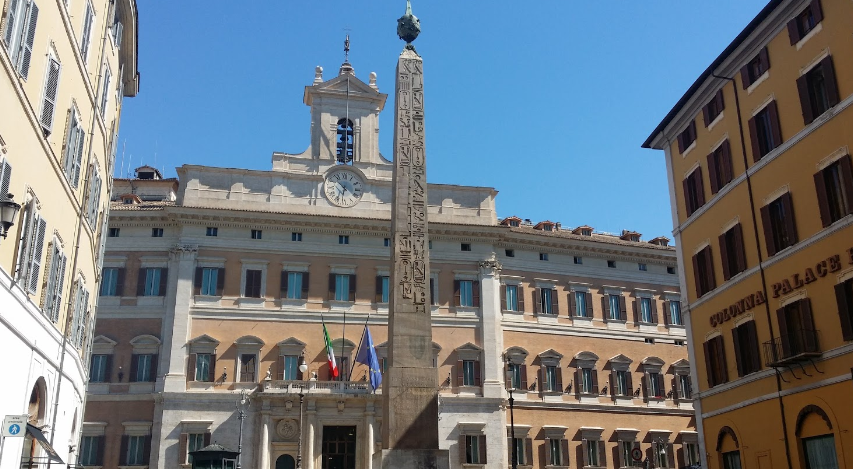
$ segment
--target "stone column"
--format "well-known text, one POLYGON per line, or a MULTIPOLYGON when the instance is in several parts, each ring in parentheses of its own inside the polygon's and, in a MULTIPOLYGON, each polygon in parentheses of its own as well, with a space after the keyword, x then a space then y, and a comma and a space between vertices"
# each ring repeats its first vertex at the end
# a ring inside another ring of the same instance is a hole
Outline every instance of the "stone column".
POLYGON ((490 258, 479 263, 479 277, 481 289, 481 342, 483 349, 482 365, 483 381, 483 396, 489 398, 502 398, 504 391, 504 382, 503 365, 501 357, 503 350, 503 341, 501 321, 502 315, 500 297, 500 273, 502 266, 496 259, 493 252, 490 258))
POLYGON ((305 404, 307 408, 305 412, 306 418, 305 426, 300 421, 300 427, 304 427, 303 436, 303 440, 302 469, 314 469, 315 454, 314 447, 315 443, 316 423, 316 402, 313 400, 307 401, 307 399, 305 404))
POLYGON ((158 378, 157 385, 157 391, 175 392, 184 392, 186 388, 186 361, 187 357, 186 344, 189 339, 190 328, 189 309, 193 300, 193 286, 194 272, 198 250, 198 245, 176 244, 170 251, 170 258, 168 276, 168 284, 165 301, 166 310, 162 325, 162 346, 159 358, 159 370, 163 373, 164 377, 162 381, 158 378))
POLYGON ((375 444, 374 445, 375 423, 375 409, 373 401, 368 401, 366 405, 364 416, 364 438, 363 451, 365 455, 364 462, 364 469, 372 469, 372 463, 375 444))
POLYGON ((270 469, 270 433, 271 415, 269 401, 264 401, 263 404, 261 414, 261 433, 259 438, 259 442, 257 450, 258 460, 260 461, 259 468, 262 469, 270 469))

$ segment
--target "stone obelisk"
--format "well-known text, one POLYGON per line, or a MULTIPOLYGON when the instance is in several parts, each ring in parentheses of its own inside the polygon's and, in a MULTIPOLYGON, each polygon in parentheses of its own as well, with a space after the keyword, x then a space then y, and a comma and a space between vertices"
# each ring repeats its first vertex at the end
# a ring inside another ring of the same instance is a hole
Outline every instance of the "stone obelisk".
POLYGON ((408 43, 399 57, 396 71, 393 187, 391 225, 393 243, 390 288, 388 357, 391 365, 383 382, 382 451, 378 468, 442 469, 450 467, 448 452, 439 450, 438 425, 437 372, 432 362, 431 310, 429 306, 429 266, 426 171, 424 125, 423 62, 411 43, 420 31, 419 20, 411 13, 411 4, 407 1, 406 13, 398 22, 398 35, 408 43))

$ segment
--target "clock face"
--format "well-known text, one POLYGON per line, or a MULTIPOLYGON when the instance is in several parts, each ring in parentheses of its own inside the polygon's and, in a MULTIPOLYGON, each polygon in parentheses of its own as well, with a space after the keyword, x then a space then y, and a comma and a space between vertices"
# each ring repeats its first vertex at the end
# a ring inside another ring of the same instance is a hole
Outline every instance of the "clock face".
POLYGON ((360 176, 354 172, 349 170, 338 170, 328 174, 325 179, 324 184, 324 192, 329 201, 333 204, 342 207, 350 207, 355 205, 360 201, 363 194, 364 183, 360 176))

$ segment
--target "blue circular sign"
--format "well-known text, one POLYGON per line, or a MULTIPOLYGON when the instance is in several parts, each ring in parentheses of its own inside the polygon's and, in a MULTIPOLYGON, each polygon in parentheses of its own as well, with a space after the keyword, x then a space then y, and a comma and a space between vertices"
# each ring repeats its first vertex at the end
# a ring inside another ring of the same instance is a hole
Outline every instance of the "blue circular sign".
POLYGON ((9 428, 9 433, 12 435, 17 435, 20 431, 20 426, 17 424, 11 424, 9 428))

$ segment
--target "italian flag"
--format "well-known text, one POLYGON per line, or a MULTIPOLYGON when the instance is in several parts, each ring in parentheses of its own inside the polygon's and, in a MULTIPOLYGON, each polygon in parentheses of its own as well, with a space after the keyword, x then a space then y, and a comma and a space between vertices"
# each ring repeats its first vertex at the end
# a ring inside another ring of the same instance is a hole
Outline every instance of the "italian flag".
POLYGON ((323 329, 327 354, 327 358, 329 366, 330 374, 331 378, 338 378, 339 372, 336 362, 331 341, 328 332, 326 328, 325 323, 323 323, 323 329))

